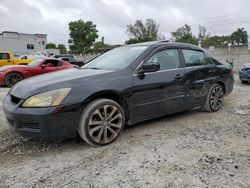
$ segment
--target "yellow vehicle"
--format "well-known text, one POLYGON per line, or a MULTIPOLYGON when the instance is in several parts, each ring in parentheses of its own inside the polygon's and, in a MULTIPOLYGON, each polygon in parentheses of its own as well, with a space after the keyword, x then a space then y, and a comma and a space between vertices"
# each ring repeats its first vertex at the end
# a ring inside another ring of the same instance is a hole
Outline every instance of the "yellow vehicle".
POLYGON ((14 59, 14 57, 13 53, 5 51, 0 51, 0 66, 11 65, 22 65, 28 64, 33 61, 31 60, 33 59, 14 59))

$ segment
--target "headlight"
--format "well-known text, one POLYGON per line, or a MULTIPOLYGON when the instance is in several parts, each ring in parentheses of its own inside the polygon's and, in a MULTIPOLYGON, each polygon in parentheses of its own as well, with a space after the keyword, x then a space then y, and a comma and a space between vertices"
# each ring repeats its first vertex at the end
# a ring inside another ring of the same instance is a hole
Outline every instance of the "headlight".
POLYGON ((60 105, 63 100, 67 95, 70 92, 71 88, 65 88, 61 89, 53 90, 37 94, 32 96, 25 100, 23 104, 22 103, 22 107, 49 107, 56 106, 60 105))

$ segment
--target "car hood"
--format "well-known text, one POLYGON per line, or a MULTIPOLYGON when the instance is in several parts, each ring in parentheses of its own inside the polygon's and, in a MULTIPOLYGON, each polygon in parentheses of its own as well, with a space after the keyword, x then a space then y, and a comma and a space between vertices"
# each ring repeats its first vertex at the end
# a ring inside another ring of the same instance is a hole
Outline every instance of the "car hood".
POLYGON ((0 71, 4 71, 10 69, 22 68, 26 68, 30 66, 24 65, 7 65, 5 66, 0 67, 0 71))
POLYGON ((83 84, 83 81, 87 79, 92 80, 93 80, 93 76, 106 74, 112 71, 108 70, 101 70, 73 68, 69 69, 45 74, 38 76, 33 77, 22 81, 13 86, 13 87, 10 92, 13 95, 19 98, 23 98, 23 99, 38 93, 55 89, 70 87, 70 88, 75 85, 78 84, 83 84))

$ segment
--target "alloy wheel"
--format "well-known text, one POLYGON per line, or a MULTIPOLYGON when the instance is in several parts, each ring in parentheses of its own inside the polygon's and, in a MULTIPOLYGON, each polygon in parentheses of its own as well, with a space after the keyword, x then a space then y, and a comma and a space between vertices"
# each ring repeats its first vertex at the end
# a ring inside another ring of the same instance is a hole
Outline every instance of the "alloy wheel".
POLYGON ((17 73, 12 73, 8 75, 6 79, 6 85, 10 87, 12 86, 23 79, 21 75, 17 73))
POLYGON ((123 119, 122 112, 116 106, 112 105, 103 105, 94 111, 91 116, 88 123, 88 133, 91 138, 95 143, 100 144, 105 144, 113 141, 119 134, 122 128, 123 124, 123 119))
POLYGON ((215 87, 214 87, 211 93, 210 99, 210 103, 211 107, 214 111, 216 111, 220 109, 222 105, 224 93, 222 88, 218 86, 217 86, 215 87))

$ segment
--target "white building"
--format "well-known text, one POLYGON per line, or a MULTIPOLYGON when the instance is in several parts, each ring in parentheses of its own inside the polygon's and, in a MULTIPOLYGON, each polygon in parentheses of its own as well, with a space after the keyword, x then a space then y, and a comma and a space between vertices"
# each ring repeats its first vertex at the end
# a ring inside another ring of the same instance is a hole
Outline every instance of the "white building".
POLYGON ((9 51, 19 55, 26 54, 32 54, 43 51, 47 42, 47 35, 45 34, 29 34, 14 32, 6 31, 2 31, 4 32, 0 33, 0 51, 9 51))

